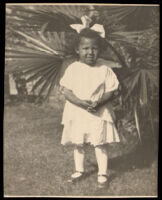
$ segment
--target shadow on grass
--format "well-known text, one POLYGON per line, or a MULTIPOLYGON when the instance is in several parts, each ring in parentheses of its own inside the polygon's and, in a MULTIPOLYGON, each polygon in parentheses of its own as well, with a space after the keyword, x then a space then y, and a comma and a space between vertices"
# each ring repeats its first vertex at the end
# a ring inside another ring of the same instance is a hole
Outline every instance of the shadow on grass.
POLYGON ((86 176, 87 178, 93 174, 97 173, 98 169, 97 164, 95 164, 91 162, 89 164, 93 169, 87 172, 86 171, 86 176))
POLYGON ((109 168, 121 172, 131 171, 135 169, 139 169, 143 168, 148 167, 152 164, 154 160, 157 160, 158 153, 155 147, 155 146, 151 140, 147 140, 149 141, 145 141, 141 146, 140 144, 131 152, 125 155, 111 159, 110 158, 109 164, 109 168))
MULTIPOLYGON (((121 156, 110 159, 109 160, 109 165, 108 163, 109 169, 113 172, 110 172, 109 178, 109 182, 110 182, 117 177, 121 176, 123 173, 137 169, 147 168, 155 161, 157 161, 158 157, 158 152, 155 147, 155 146, 151 140, 146 141, 141 146, 140 144, 131 152, 127 154, 125 154, 121 156)), ((95 173, 97 173, 98 169, 97 164, 91 163, 89 163, 93 170, 92 170, 87 173, 87 177, 95 173)))

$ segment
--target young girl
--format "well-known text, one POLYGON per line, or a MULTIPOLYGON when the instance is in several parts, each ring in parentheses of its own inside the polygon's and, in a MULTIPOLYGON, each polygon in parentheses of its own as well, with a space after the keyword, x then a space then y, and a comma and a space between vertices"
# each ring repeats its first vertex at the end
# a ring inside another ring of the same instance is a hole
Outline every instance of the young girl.
POLYGON ((119 137, 114 124, 114 115, 111 104, 109 100, 113 94, 113 91, 117 89, 119 84, 116 76, 110 68, 101 62, 103 61, 99 59, 99 57, 101 50, 101 39, 97 32, 86 28, 81 31, 78 35, 79 35, 76 48, 76 52, 79 58, 78 60, 69 65, 60 81, 61 89, 66 98, 66 102, 63 114, 62 123, 64 127, 61 143, 64 145, 70 143, 75 145, 74 152, 75 172, 71 176, 71 181, 79 180, 85 175, 84 162, 84 144, 89 143, 94 146, 98 167, 98 177, 97 179, 99 187, 104 187, 108 181, 107 173, 108 155, 106 144, 113 142, 119 142, 119 137))

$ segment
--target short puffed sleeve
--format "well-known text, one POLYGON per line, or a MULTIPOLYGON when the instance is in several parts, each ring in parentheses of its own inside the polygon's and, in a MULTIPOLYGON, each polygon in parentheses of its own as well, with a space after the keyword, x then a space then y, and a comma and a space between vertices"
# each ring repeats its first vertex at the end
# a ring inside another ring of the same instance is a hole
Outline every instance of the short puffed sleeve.
POLYGON ((72 65, 69 65, 65 71, 63 76, 60 80, 60 86, 66 87, 66 88, 71 90, 73 85, 73 82, 72 82, 74 75, 73 69, 72 65))
POLYGON ((119 82, 115 74, 112 69, 111 69, 107 67, 106 73, 105 84, 105 92, 110 92, 118 89, 119 83, 119 82))

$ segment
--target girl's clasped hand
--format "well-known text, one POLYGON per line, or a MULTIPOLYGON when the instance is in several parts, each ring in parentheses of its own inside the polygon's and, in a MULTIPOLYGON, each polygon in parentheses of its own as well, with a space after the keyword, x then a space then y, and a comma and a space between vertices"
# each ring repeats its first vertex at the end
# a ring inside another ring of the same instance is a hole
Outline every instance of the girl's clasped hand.
POLYGON ((85 101, 87 105, 88 103, 86 110, 91 113, 93 113, 97 112, 98 106, 97 108, 98 102, 96 101, 94 102, 90 101, 86 101, 85 101))

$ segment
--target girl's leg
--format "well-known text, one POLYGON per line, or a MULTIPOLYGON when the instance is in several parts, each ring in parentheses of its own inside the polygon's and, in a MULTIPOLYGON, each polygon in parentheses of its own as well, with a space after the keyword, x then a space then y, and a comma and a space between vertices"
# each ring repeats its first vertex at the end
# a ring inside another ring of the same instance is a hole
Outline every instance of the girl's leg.
POLYGON ((84 158, 85 152, 83 147, 79 146, 77 146, 76 148, 75 146, 74 153, 74 158, 75 168, 76 172, 71 176, 74 178, 75 178, 81 175, 84 171, 84 158))
MULTIPOLYGON (((99 145, 101 146, 96 146, 95 149, 96 158, 98 166, 98 175, 107 175, 108 161, 108 153, 107 148, 103 145, 99 145)), ((104 182, 108 179, 104 176, 98 176, 98 181, 100 182, 104 182)))

